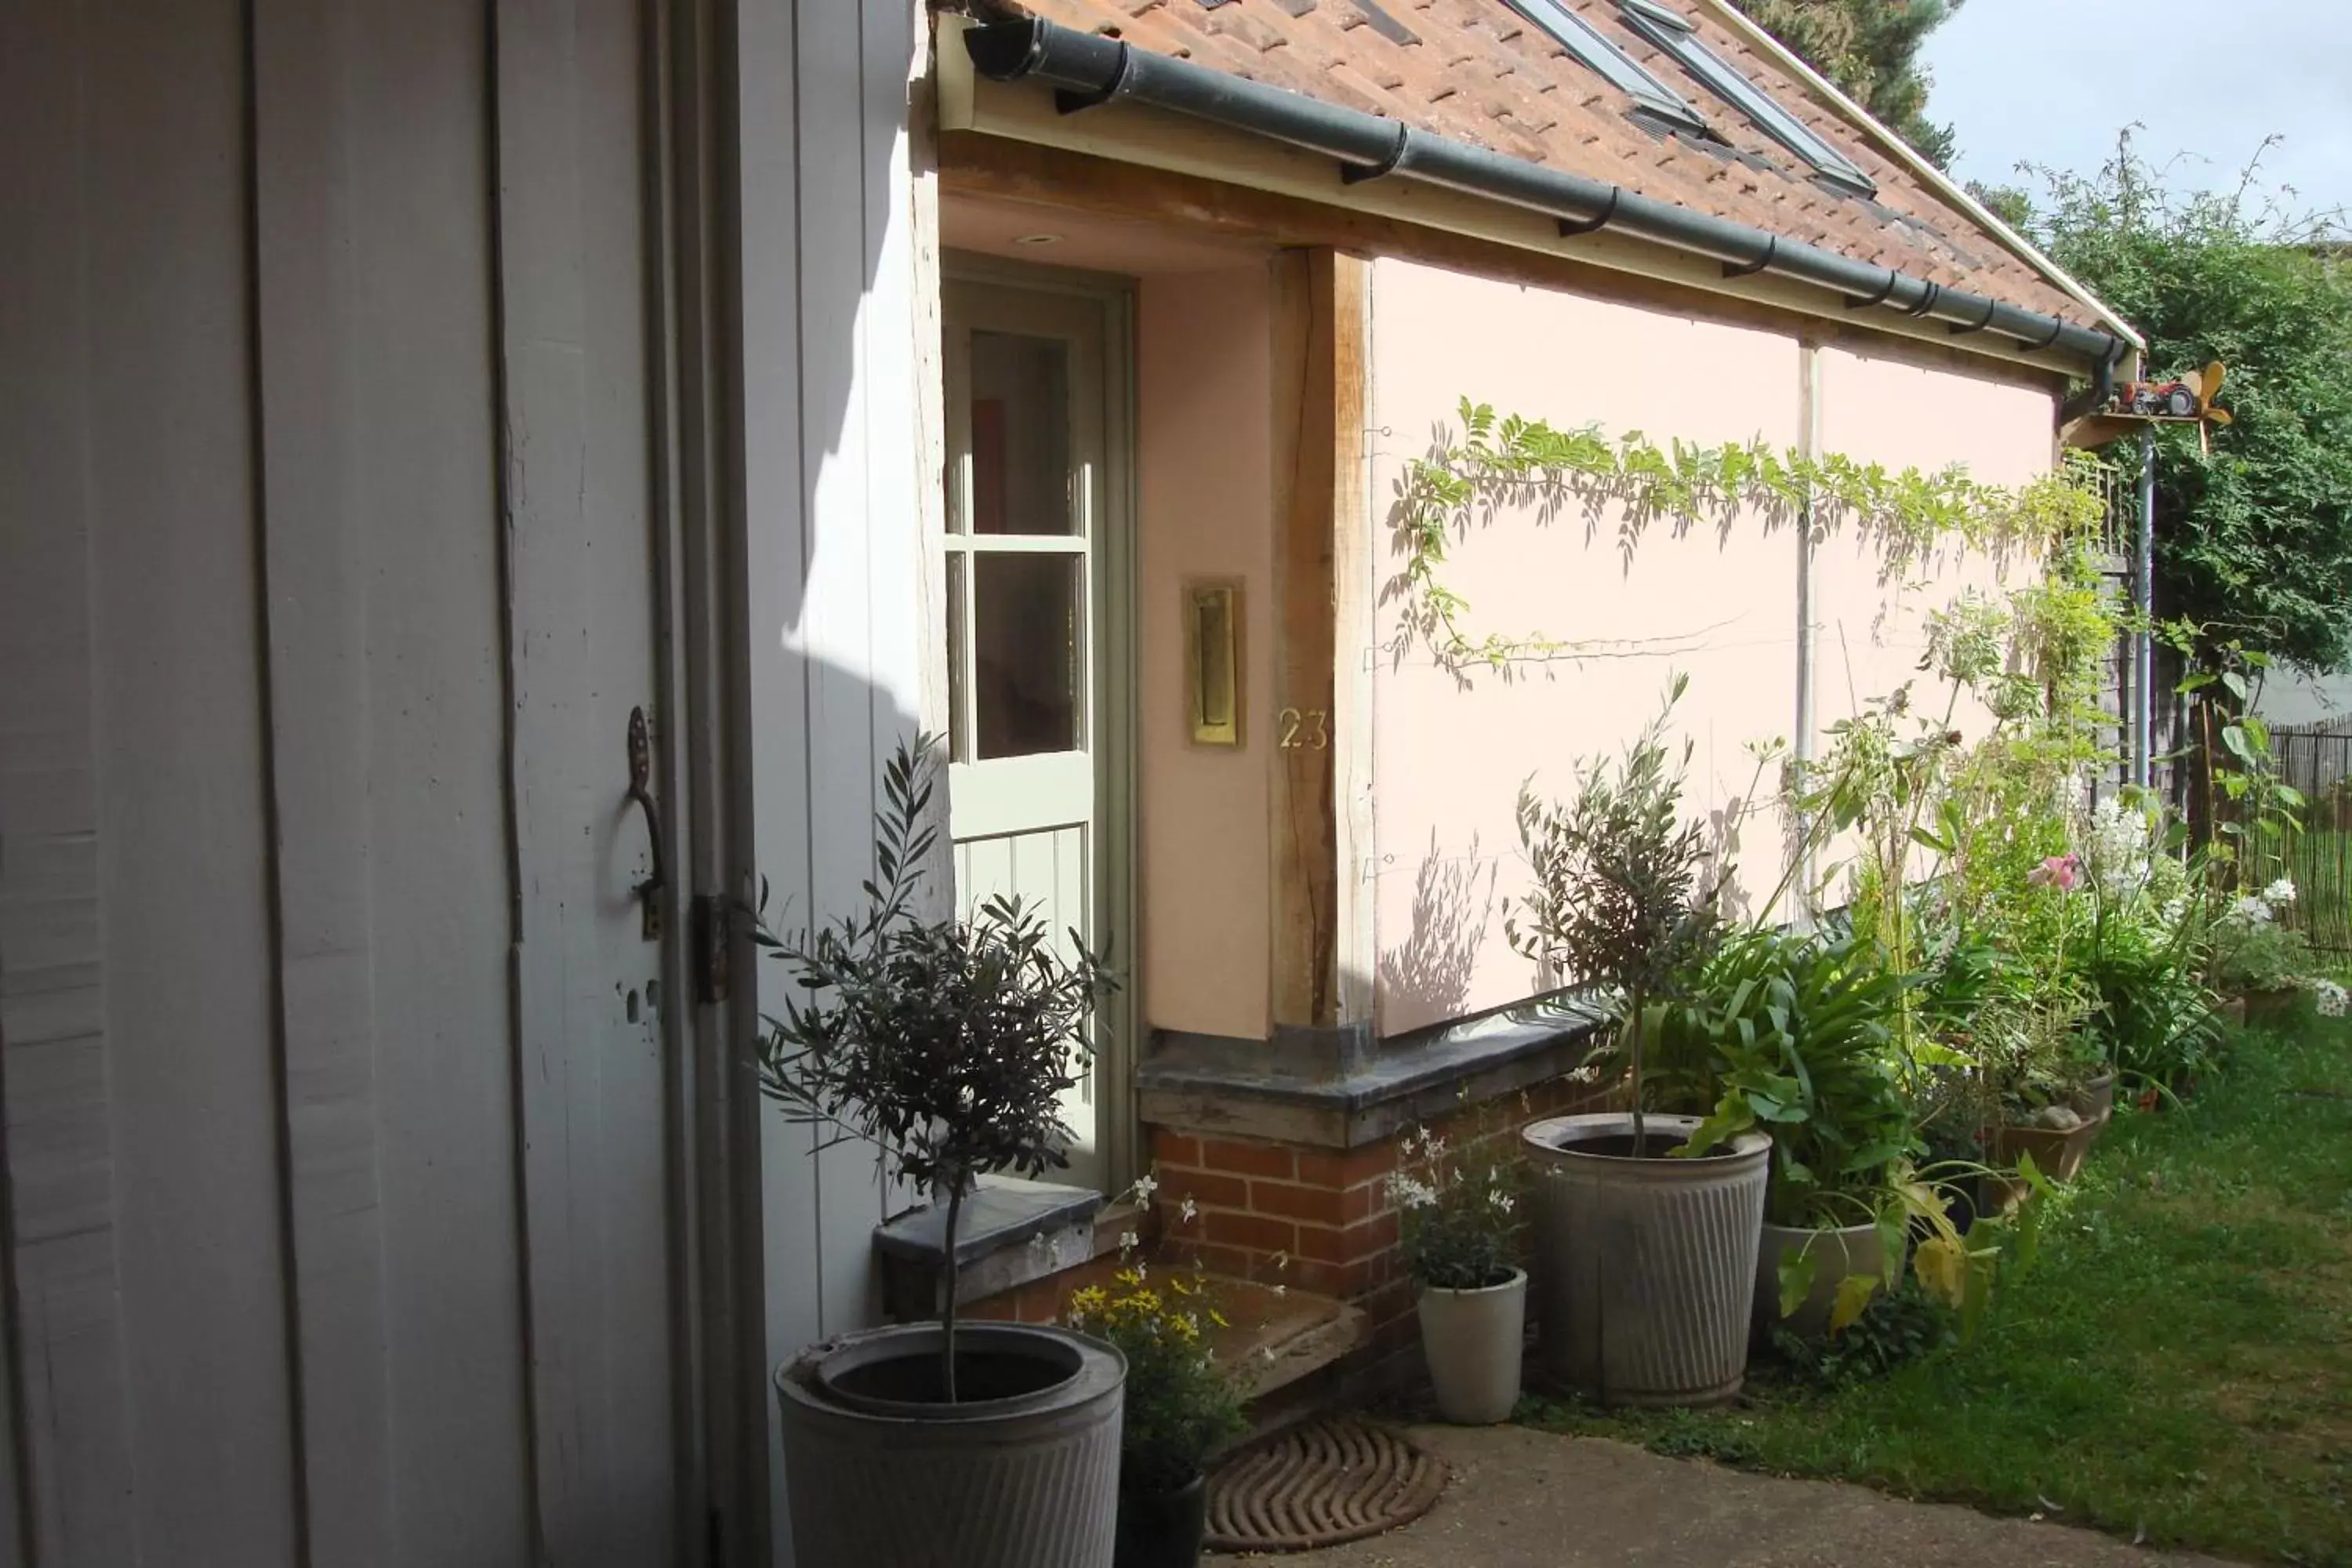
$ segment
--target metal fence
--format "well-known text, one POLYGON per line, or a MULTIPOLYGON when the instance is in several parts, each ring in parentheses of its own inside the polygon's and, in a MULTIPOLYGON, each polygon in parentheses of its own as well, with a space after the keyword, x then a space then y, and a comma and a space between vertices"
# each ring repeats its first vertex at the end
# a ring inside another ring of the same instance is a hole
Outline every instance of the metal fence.
POLYGON ((2304 828, 2287 851, 2288 871, 2298 889, 2294 920, 2317 949, 2352 952, 2352 730, 2337 725, 2280 729, 2272 735, 2274 762, 2282 780, 2303 794, 2307 803, 2304 828))

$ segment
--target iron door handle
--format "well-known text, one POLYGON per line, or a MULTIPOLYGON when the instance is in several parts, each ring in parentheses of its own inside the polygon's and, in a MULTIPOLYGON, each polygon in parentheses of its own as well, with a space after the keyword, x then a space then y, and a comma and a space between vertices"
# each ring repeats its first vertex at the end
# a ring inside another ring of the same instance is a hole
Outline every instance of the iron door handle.
POLYGON ((649 729, 642 706, 632 709, 627 731, 629 785, 626 799, 643 807, 650 843, 650 868, 646 877, 636 884, 634 890, 641 904, 643 940, 658 941, 662 934, 661 896, 667 885, 664 854, 664 836, 657 804, 650 790, 651 761, 649 729))

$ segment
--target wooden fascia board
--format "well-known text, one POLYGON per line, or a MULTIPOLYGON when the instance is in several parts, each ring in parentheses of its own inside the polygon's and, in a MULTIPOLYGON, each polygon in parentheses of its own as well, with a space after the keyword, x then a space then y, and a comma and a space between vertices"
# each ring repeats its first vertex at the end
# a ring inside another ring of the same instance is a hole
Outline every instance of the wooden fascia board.
POLYGON ((2081 366, 2033 353, 1994 332, 1955 333, 1942 321, 1907 318, 1884 310, 1853 310, 1831 292, 1763 273, 1727 279, 1719 262, 1608 232, 1563 238, 1554 219, 1533 211, 1401 177, 1345 184, 1337 161, 1211 123, 1132 103, 1113 102, 1069 115, 1058 112, 1053 93, 1035 84, 994 82, 977 76, 961 41, 968 18, 940 17, 938 69, 940 131, 1000 137, 1289 196, 1334 208, 1378 216, 1744 302, 1884 337, 1952 348, 1973 359, 1990 360, 2060 376, 2081 374, 2081 366))

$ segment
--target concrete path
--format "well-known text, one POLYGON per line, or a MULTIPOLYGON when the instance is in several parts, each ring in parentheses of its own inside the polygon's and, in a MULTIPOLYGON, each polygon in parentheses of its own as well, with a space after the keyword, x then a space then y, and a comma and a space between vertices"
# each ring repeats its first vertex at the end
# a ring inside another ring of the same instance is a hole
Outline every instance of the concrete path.
MULTIPOLYGON (((2056 1523, 1996 1518, 1959 1507, 1907 1502, 1846 1484, 1783 1479, 1660 1457, 1632 1447, 1598 1439, 1564 1437, 1505 1425, 1493 1428, 1414 1427, 1414 1437, 1454 1468, 1447 1493, 1422 1521, 1383 1537, 1280 1560, 1307 1568, 2215 1568, 2217 1559, 2137 1549, 2112 1537, 2056 1523)), ((1277 1561, 1254 1556, 1214 1561, 1277 1561)))

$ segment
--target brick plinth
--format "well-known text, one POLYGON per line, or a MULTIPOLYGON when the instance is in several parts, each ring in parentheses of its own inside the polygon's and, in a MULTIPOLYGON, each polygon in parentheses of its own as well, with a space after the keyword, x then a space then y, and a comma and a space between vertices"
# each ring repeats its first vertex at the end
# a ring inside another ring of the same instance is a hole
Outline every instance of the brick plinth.
MULTIPOLYGON (((1400 1217, 1387 1182, 1400 1166, 1404 1132, 1353 1150, 1339 1151, 1262 1140, 1226 1138, 1158 1126, 1150 1131, 1162 1249, 1215 1274, 1328 1296, 1364 1309, 1378 1349, 1396 1349, 1413 1335, 1412 1289, 1400 1257, 1400 1217)), ((1483 1105, 1467 1102, 1430 1126, 1453 1147, 1473 1154, 1489 1143, 1507 1144, 1528 1120, 1602 1108, 1610 1089, 1559 1078, 1483 1105)))

